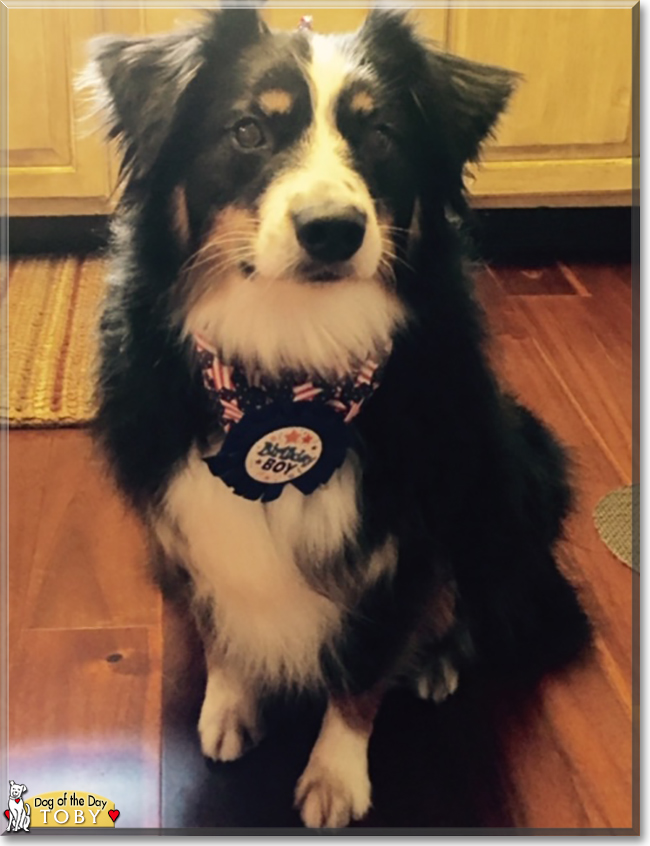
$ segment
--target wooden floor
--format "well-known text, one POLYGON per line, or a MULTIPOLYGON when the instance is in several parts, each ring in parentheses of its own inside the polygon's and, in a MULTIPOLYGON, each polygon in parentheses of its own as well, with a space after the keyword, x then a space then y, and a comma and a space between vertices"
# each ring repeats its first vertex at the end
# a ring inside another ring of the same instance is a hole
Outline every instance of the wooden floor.
MULTIPOLYGON (((633 812, 633 724, 638 718, 638 691, 633 697, 633 609, 639 578, 610 554, 597 537, 591 514, 601 495, 632 480, 632 320, 630 266, 564 266, 556 264, 531 269, 498 267, 481 273, 478 287, 494 330, 493 359, 504 379, 555 428, 573 451, 580 497, 563 558, 597 627, 596 649, 583 665, 544 681, 536 695, 527 701, 464 689, 439 709, 395 694, 380 714, 371 748, 374 807, 364 826, 413 827, 521 826, 539 828, 638 828, 638 808, 633 812)), ((318 727, 318 704, 298 703, 272 717, 272 732, 259 748, 237 763, 208 768, 199 753, 195 732, 203 673, 200 650, 180 611, 163 602, 147 580, 145 546, 137 523, 109 487, 84 430, 12 431, 9 437, 9 740, 7 777, 27 784, 31 794, 60 789, 90 790, 113 800, 122 813, 117 827, 296 826, 299 820, 291 807, 291 793, 318 727)))

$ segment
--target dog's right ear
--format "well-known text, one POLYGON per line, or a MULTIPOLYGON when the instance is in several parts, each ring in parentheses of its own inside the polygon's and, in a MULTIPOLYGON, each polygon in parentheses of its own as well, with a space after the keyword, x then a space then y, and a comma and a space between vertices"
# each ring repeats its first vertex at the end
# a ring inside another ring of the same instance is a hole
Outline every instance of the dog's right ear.
POLYGON ((208 12, 197 25, 165 35, 139 37, 102 36, 91 41, 91 62, 80 78, 80 88, 91 90, 97 111, 103 114, 108 137, 118 139, 122 149, 122 169, 141 177, 150 171, 170 130, 182 98, 203 65, 214 59, 215 54, 222 60, 234 59, 238 50, 260 37, 265 28, 255 9, 226 9, 216 12, 208 12))

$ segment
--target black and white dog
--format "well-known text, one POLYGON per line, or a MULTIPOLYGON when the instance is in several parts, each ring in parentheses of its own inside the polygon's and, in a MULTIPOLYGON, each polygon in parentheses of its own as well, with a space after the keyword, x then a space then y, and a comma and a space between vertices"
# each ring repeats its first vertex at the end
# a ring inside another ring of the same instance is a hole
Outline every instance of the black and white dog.
POLYGON ((97 433, 119 484, 148 526, 162 573, 187 572, 209 672, 199 727, 202 750, 210 759, 232 761, 260 736, 259 709, 266 694, 286 690, 321 690, 329 697, 322 729, 295 795, 306 826, 342 826, 365 815, 372 801, 366 749, 383 692, 400 685, 437 702, 453 693, 466 667, 533 675, 569 660, 588 639, 589 625, 570 585, 559 572, 552 552, 571 502, 564 452, 538 420, 499 388, 484 357, 482 322, 463 263, 460 228, 465 210, 463 171, 491 130, 514 88, 513 74, 435 51, 398 12, 374 11, 354 35, 322 36, 308 30, 271 33, 253 8, 206 13, 195 27, 159 37, 99 39, 91 70, 111 136, 120 139, 125 189, 115 221, 108 301, 103 315, 97 433))

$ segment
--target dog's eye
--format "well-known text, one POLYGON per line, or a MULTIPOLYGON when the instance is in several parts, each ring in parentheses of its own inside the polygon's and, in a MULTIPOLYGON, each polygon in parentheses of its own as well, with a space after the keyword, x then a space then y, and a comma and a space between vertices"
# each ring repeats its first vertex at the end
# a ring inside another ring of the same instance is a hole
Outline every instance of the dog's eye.
POLYGON ((392 145, 393 141, 393 135, 390 127, 384 124, 380 124, 371 128, 368 137, 368 141, 372 149, 380 154, 388 151, 392 145))
POLYGON ((393 134, 390 127, 383 123, 373 128, 372 133, 375 144, 380 144, 388 147, 393 141, 393 134))
POLYGON ((233 131, 234 137, 239 146, 245 149, 251 149, 262 146, 266 140, 264 133, 258 122, 250 118, 248 118, 241 121, 234 126, 233 131))

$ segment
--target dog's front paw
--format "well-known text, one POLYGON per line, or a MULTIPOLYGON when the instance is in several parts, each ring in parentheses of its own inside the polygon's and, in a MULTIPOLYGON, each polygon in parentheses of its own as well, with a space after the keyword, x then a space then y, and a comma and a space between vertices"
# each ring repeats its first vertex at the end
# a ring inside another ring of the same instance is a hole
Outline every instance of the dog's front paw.
POLYGON ((239 758, 250 748, 259 742, 261 735, 254 721, 247 721, 236 711, 207 712, 204 706, 199 721, 198 728, 201 744, 201 749, 204 756, 215 761, 229 762, 239 758))
POLYGON ((416 686, 419 697, 423 699, 431 699, 437 704, 441 703, 454 693, 458 687, 459 679, 458 673, 456 669, 448 658, 442 658, 434 669, 428 672, 422 674, 417 680, 416 686))
POLYGON ((367 769, 366 759, 358 762, 340 761, 333 766, 313 760, 310 761, 297 786, 295 796, 295 805, 299 808, 304 825, 310 828, 339 828, 347 826, 351 820, 358 820, 365 816, 371 806, 371 786, 367 769))
POLYGON ((258 724, 257 708, 254 698, 230 683, 223 676, 216 678, 209 678, 198 725, 201 747, 204 756, 215 761, 227 762, 236 760, 247 750, 258 743, 262 734, 258 724))

